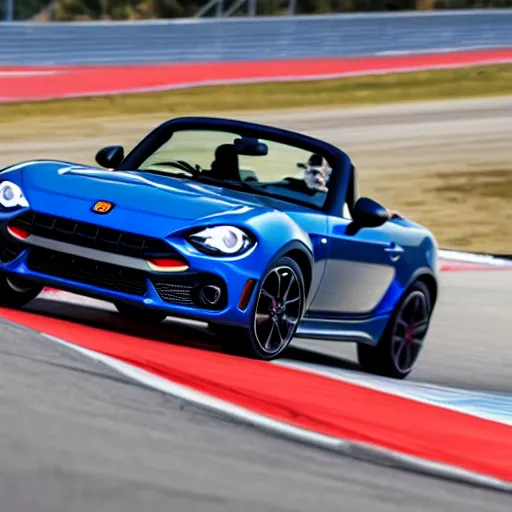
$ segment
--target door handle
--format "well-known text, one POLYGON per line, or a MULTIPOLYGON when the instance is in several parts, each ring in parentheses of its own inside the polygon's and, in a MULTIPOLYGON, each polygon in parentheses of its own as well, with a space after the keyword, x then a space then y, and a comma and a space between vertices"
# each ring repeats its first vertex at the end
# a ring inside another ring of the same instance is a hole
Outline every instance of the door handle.
POLYGON ((397 261, 402 255, 404 253, 404 249, 400 246, 396 244, 393 242, 387 247, 383 250, 389 254, 390 258, 393 262, 397 261))

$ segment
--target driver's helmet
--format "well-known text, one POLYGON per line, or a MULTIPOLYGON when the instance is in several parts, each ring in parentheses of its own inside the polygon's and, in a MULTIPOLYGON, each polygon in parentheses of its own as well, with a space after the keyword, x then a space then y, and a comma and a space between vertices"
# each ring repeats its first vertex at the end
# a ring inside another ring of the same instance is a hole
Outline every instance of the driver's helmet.
POLYGON ((312 154, 306 163, 297 163, 297 167, 302 170, 302 178, 308 188, 323 192, 327 192, 327 185, 332 172, 332 170, 325 158, 318 154, 312 154))

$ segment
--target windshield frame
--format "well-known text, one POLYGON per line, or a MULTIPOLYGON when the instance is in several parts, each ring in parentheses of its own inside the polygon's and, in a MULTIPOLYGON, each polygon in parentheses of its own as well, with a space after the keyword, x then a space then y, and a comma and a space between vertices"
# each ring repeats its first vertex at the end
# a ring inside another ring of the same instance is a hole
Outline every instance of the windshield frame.
MULTIPOLYGON (((153 154, 161 147, 169 141, 175 132, 184 131, 219 131, 249 137, 259 138, 291 146, 324 156, 332 169, 326 200, 321 208, 310 205, 312 210, 318 210, 338 216, 342 209, 348 189, 351 173, 355 172, 351 161, 347 154, 340 149, 324 141, 299 133, 260 124, 221 118, 203 117, 183 117, 169 120, 163 123, 152 131, 138 143, 124 159, 116 170, 121 171, 135 171, 153 154)), ((270 194, 260 194, 295 204, 300 204, 291 199, 283 199, 270 194)), ((253 193, 248 188, 247 193, 253 193)))

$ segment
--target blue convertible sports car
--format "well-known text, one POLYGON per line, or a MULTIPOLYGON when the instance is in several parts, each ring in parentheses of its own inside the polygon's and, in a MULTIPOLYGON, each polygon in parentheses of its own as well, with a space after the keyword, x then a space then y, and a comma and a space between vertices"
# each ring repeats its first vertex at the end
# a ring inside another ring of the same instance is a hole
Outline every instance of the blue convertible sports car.
POLYGON ((0 302, 5 306, 20 307, 36 297, 45 285, 109 301, 124 315, 157 322, 171 315, 205 321, 230 351, 266 360, 280 356, 294 337, 357 342, 360 365, 365 371, 403 379, 413 368, 425 338, 438 291, 437 246, 432 233, 358 194, 356 170, 347 154, 330 144, 298 133, 234 120, 186 117, 167 121, 150 133, 126 157, 122 146, 108 146, 96 154, 97 168, 62 161, 36 160, 16 164, 0 171, 0 302))

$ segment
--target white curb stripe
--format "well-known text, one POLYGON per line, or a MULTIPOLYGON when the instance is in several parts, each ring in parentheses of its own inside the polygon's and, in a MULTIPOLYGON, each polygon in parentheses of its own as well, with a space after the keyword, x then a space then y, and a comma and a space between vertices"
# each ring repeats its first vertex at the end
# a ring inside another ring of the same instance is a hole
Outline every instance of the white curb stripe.
POLYGON ((23 78, 25 77, 30 78, 36 76, 50 76, 55 75, 63 73, 58 70, 0 70, 0 79, 9 78, 23 78))
POLYGON ((120 373, 146 386, 203 407, 223 413, 249 424, 292 439, 335 451, 359 460, 386 465, 390 465, 424 474, 481 486, 512 493, 512 482, 477 473, 446 464, 438 463, 368 444, 345 440, 319 434, 278 421, 266 417, 241 407, 173 382, 103 354, 73 344, 53 336, 41 333, 44 337, 102 363, 120 373))

